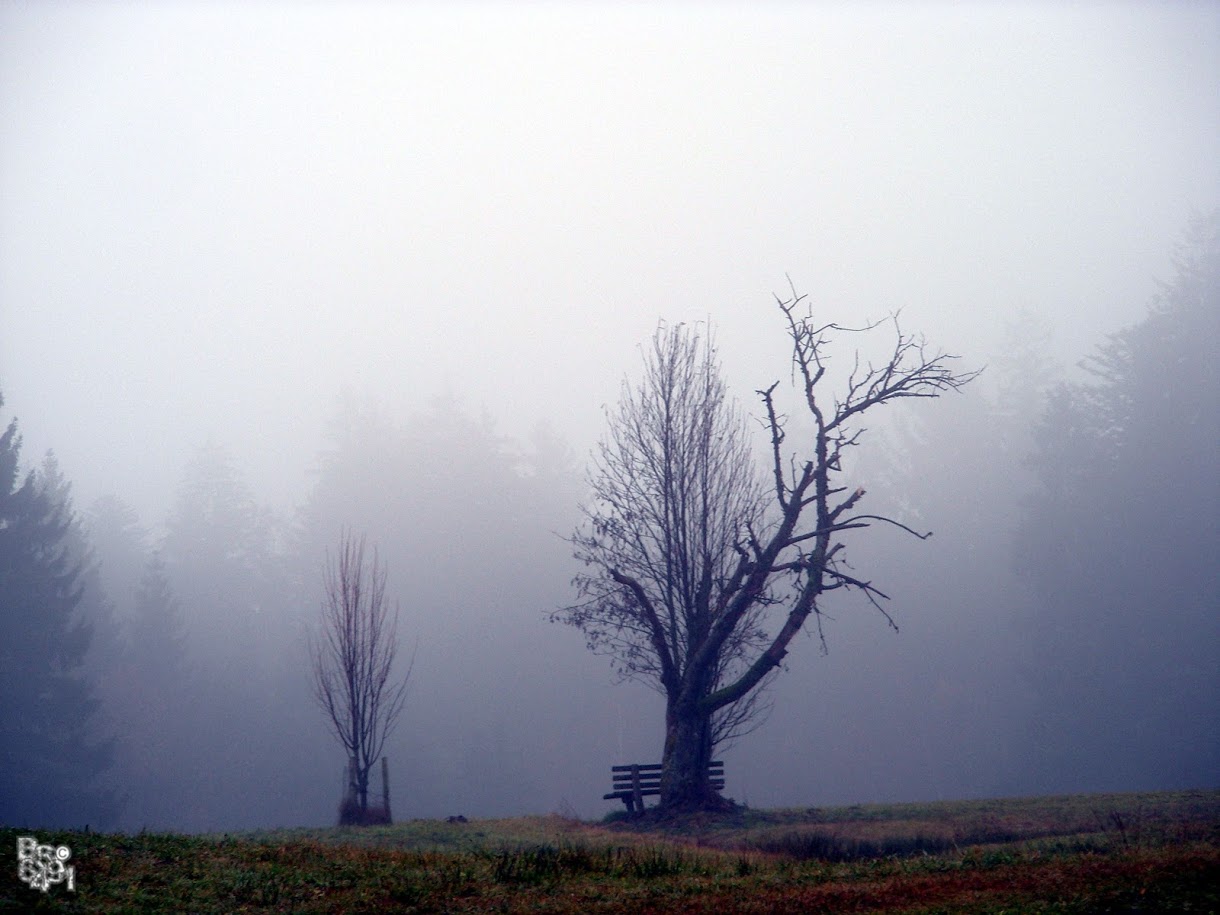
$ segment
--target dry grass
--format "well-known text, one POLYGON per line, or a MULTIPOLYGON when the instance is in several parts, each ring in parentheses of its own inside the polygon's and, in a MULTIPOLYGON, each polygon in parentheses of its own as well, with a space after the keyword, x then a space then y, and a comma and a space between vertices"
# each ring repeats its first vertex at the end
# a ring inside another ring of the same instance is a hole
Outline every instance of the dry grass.
MULTIPOLYGON (((802 810, 736 811, 724 815, 665 823, 631 822, 587 823, 555 816, 451 823, 423 821, 375 827, 259 832, 239 837, 131 836, 39 832, 39 840, 70 845, 77 868, 77 892, 58 887, 43 895, 17 882, 13 850, 0 857, 0 911, 117 912, 597 912, 716 913, 776 911, 974 913, 998 912, 1217 911, 1220 905, 1220 791, 802 810)), ((18 830, 0 830, 0 848, 14 849, 18 830)))

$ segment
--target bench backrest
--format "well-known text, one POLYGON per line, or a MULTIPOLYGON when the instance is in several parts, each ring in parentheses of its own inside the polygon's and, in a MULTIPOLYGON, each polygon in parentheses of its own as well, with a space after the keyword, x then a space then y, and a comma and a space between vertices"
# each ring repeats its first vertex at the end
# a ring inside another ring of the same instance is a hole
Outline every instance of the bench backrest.
MULTIPOLYGON (((641 764, 639 765, 620 765, 612 766, 612 776, 615 790, 626 790, 634 787, 638 778, 639 787, 644 790, 659 788, 663 766, 659 764, 641 764)), ((708 764, 708 775, 714 787, 722 788, 724 776, 724 761, 714 761, 708 764)))

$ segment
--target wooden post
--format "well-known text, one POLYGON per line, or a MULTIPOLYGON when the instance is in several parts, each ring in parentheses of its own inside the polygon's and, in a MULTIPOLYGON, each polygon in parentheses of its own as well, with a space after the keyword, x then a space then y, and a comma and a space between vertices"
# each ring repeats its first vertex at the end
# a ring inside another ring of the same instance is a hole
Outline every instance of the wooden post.
POLYGON ((392 823, 388 774, 388 759, 384 755, 381 760, 383 791, 383 803, 387 824, 392 823))
POLYGON ((641 791, 639 767, 637 764, 633 764, 631 769, 632 781, 632 813, 642 813, 644 809, 644 805, 641 791))

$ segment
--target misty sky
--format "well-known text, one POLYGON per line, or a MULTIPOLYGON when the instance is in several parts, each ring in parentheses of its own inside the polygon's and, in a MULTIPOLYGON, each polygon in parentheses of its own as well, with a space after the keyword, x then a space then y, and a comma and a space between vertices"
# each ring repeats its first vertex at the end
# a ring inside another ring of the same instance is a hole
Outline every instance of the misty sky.
POLYGON ((54 447, 82 505, 112 490, 157 524, 192 452, 209 440, 227 444, 263 499, 286 508, 301 497, 326 417, 344 389, 405 414, 450 393, 517 436, 546 419, 583 457, 602 428, 601 404, 612 400, 658 318, 717 321, 729 381, 740 397, 785 375, 784 337, 770 296, 786 289, 785 273, 832 318, 849 321, 903 307, 907 325, 982 365, 998 346, 1004 321, 1024 305, 1042 316, 1069 366, 1105 333, 1139 317, 1192 210, 1209 210, 1220 197, 1220 4, 1075 4, 646 4, 24 3, 0 1, 0 387, 25 436, 27 463, 54 447))

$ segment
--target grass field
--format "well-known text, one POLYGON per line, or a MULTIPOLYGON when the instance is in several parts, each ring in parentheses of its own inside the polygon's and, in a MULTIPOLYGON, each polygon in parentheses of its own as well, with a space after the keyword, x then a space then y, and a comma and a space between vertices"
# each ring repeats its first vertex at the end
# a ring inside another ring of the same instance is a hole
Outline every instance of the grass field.
POLYGON ((0 828, 0 911, 93 912, 630 912, 675 913, 796 912, 985 913, 1220 912, 1220 790, 1085 796, 735 812, 673 822, 617 819, 595 824, 553 816, 450 823, 418 820, 385 827, 296 829, 220 836, 118 835, 34 831, 39 842, 71 848, 76 890, 54 885, 44 894, 17 880, 16 839, 27 831, 0 828))

